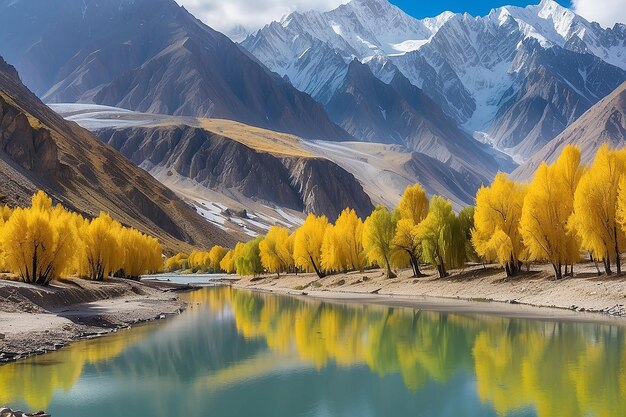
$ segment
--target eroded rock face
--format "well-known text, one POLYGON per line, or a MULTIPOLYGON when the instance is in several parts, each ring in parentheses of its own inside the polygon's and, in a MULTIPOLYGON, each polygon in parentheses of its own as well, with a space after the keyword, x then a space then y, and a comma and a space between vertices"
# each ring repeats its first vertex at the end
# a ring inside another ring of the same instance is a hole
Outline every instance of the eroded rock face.
POLYGON ((234 191, 253 199, 300 211, 326 215, 333 221, 345 207, 354 208, 360 216, 367 216, 373 208, 371 201, 355 177, 331 161, 324 159, 298 156, 278 155, 256 150, 227 137, 194 127, 182 125, 174 126, 102 129, 96 133, 103 141, 116 148, 137 165, 165 167, 210 189, 218 191, 234 191))
POLYGON ((27 170, 43 174, 56 174, 62 171, 62 167, 58 160, 58 149, 51 137, 50 131, 42 127, 33 127, 25 114, 12 106, 0 95, 0 146, 13 160, 27 170))
POLYGON ((373 211, 373 206, 369 197, 363 190, 363 188, 353 175, 329 160, 314 158, 284 158, 283 162, 288 169, 291 177, 291 184, 298 192, 304 206, 304 211, 319 214, 325 214, 332 222, 336 219, 344 208, 353 208, 361 218, 367 217, 373 211))

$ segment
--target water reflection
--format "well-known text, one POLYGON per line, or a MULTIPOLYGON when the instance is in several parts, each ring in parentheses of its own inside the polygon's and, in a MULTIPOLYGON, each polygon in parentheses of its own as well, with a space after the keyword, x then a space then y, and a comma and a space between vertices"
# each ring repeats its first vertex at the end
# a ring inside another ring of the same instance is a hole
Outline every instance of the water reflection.
POLYGON ((0 367, 0 405, 5 405, 17 403, 25 403, 30 409, 43 410, 48 406, 55 391, 60 390, 69 391, 77 382, 86 366, 104 363, 121 354, 129 347, 141 341, 150 330, 148 326, 139 326, 131 331, 123 330, 105 338, 86 340, 72 344, 65 348, 42 356, 33 357, 4 365, 0 367))
POLYGON ((145 326, 94 341, 80 342, 58 352, 0 367, 0 404, 24 404, 33 409, 44 408, 64 416, 103 416, 110 412, 150 411, 149 415, 266 415, 291 417, 300 415, 331 416, 444 415, 569 417, 626 415, 626 346, 623 326, 532 321, 429 312, 415 309, 330 304, 221 288, 207 288, 187 295, 193 308, 183 315, 158 326, 145 326), (83 391, 101 390, 87 402, 77 400, 83 391))
POLYGON ((357 308, 224 289, 219 292, 199 292, 192 294, 192 299, 215 307, 232 309, 238 330, 248 339, 263 338, 269 347, 285 353, 294 348, 301 360, 311 361, 318 369, 332 361, 342 367, 363 363, 380 376, 398 372, 409 390, 416 391, 428 380, 444 384, 459 372, 474 370, 478 395, 481 401, 492 404, 498 415, 505 415, 512 411, 532 407, 538 417, 575 416, 626 416, 626 349, 624 328, 619 326, 506 319, 494 317, 481 317, 372 306, 357 308))

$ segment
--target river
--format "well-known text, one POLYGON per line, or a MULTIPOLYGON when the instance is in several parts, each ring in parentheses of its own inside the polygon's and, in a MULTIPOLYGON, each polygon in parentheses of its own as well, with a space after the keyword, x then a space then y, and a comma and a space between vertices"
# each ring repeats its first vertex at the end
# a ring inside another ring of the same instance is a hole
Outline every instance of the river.
POLYGON ((45 409, 55 417, 165 416, 186 417, 283 417, 456 416, 619 417, 626 416, 626 331, 621 325, 511 319, 494 316, 435 312, 409 308, 392 308, 379 305, 338 304, 218 287, 208 287, 183 295, 192 303, 189 309, 178 317, 120 332, 103 338, 75 343, 59 351, 0 366, 0 405, 29 410, 45 409))

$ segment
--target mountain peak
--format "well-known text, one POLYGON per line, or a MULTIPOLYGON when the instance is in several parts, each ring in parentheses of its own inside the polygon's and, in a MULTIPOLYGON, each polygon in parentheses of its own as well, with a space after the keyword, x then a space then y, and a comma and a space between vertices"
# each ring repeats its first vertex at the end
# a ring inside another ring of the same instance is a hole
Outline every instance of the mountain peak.
POLYGON ((550 18, 556 21, 561 21, 566 19, 570 22, 574 20, 576 17, 580 18, 572 11, 553 0, 542 0, 538 6, 536 6, 537 13, 539 17, 547 19, 550 18))

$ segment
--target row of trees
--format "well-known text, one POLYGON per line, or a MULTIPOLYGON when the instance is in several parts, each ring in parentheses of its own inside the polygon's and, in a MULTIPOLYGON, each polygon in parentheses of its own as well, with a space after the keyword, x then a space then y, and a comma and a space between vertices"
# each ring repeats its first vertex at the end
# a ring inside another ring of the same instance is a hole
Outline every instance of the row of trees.
POLYGON ((224 271, 220 264, 228 251, 228 250, 219 245, 215 245, 208 251, 193 251, 188 255, 184 253, 179 253, 167 259, 164 266, 165 270, 170 271, 185 270, 190 269, 194 271, 198 271, 215 273, 224 271))
POLYGON ((67 275, 76 275, 95 280, 104 280, 113 273, 133 279, 138 279, 142 274, 160 270, 162 263, 162 248, 157 240, 134 229, 123 226, 105 213, 92 220, 86 219, 77 213, 66 210, 61 204, 53 205, 51 199, 42 190, 33 195, 31 207, 11 209, 5 206, 0 213, 0 269, 16 274, 25 282, 46 285, 52 280, 67 275))
POLYGON ((440 196, 434 196, 429 200, 419 183, 407 188, 397 208, 392 210, 379 206, 363 222, 352 209, 344 210, 333 225, 325 216, 309 215, 301 226, 291 234, 286 228, 275 226, 270 228, 266 236, 238 245, 228 252, 219 246, 220 262, 208 254, 196 254, 211 270, 246 275, 300 271, 315 272, 319 277, 338 271, 361 270, 370 266, 378 266, 386 270, 388 277, 394 277, 393 268, 411 267, 414 276, 421 276, 420 265, 426 262, 436 268, 440 277, 447 277, 449 269, 461 267, 467 262, 497 262, 503 266, 508 276, 516 274, 524 265, 534 261, 551 263, 556 279, 573 274, 573 268, 585 252, 594 262, 602 264, 606 274, 611 274, 613 264, 621 274, 620 254, 626 244, 626 150, 612 150, 606 144, 599 149, 593 162, 587 167, 581 164, 581 150, 571 145, 565 147, 556 162, 550 165, 542 163, 529 184, 517 182, 500 172, 490 185, 481 187, 477 193, 475 207, 467 207, 455 214, 450 201, 440 196))
POLYGON ((391 211, 381 206, 377 207, 365 221, 361 220, 353 209, 345 209, 333 224, 324 216, 309 215, 301 226, 291 234, 288 229, 278 226, 271 227, 266 234, 246 243, 240 242, 229 252, 217 245, 208 252, 195 252, 189 255, 179 254, 166 261, 166 270, 195 268, 245 275, 252 275, 268 272, 277 274, 302 271, 315 272, 320 278, 329 273, 353 270, 363 270, 367 267, 375 265, 385 268, 389 277, 396 276, 391 268, 411 267, 415 276, 421 276, 420 263, 427 262, 435 266, 441 276, 446 276, 448 269, 461 266, 473 253, 469 244, 470 232, 473 225, 473 208, 466 208, 457 216, 452 209, 451 202, 437 195, 430 202, 421 185, 417 184, 407 188, 396 210, 391 211))
POLYGON ((612 150, 605 144, 599 149, 592 163, 587 167, 581 164, 581 154, 578 148, 570 145, 565 147, 557 161, 551 165, 544 163, 538 168, 532 181, 528 184, 516 183, 503 174, 498 174, 491 186, 481 188, 476 196, 475 225, 472 235, 472 241, 477 253, 488 261, 496 261, 503 265, 508 275, 514 275, 525 262, 537 261, 548 262, 552 265, 556 279, 573 274, 573 265, 581 259, 581 254, 587 252, 592 260, 602 263, 607 276, 612 273, 612 265, 616 266, 617 273, 621 274, 620 254, 626 243, 626 150, 612 150))

